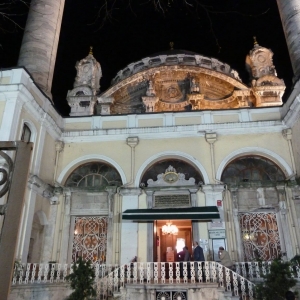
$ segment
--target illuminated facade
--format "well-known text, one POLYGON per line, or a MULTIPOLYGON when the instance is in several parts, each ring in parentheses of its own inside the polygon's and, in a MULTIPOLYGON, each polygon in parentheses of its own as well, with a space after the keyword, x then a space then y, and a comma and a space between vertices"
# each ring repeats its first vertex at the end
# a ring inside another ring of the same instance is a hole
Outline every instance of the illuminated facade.
POLYGON ((290 259, 299 253, 300 237, 299 223, 300 211, 300 190, 296 180, 299 176, 300 162, 299 81, 295 85, 287 102, 282 104, 285 83, 277 76, 272 60, 273 52, 255 43, 246 60, 251 82, 250 86, 243 83, 235 70, 225 63, 192 52, 173 50, 147 57, 126 67, 117 74, 109 89, 99 95, 99 84, 103 71, 92 53, 76 64, 77 74, 74 85, 66 97, 71 108, 70 117, 66 118, 59 115, 27 71, 21 68, 2 71, 0 81, 0 140, 17 140, 32 141, 34 146, 16 259, 22 262, 71 262, 80 256, 95 263, 124 265, 135 259, 141 262, 176 261, 179 249, 184 243, 190 250, 195 239, 202 246, 207 260, 218 260, 217 253, 218 246, 225 246, 234 261, 271 260, 279 256, 290 259), (163 234, 162 229, 168 222, 177 227, 178 234, 163 234))

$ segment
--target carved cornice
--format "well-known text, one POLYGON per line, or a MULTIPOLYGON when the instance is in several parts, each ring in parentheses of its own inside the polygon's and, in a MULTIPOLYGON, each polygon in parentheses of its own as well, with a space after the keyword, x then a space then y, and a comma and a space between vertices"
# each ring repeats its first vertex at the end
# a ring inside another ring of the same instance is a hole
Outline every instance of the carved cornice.
POLYGON ((58 204, 58 195, 61 191, 58 190, 54 187, 46 183, 40 178, 36 175, 31 174, 29 177, 27 186, 39 195, 49 200, 51 205, 58 204))

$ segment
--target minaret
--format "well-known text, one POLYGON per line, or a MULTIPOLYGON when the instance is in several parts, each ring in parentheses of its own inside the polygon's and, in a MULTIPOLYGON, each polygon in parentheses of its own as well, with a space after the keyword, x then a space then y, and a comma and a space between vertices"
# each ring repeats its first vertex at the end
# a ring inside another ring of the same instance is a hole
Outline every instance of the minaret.
POLYGON ((18 66, 23 66, 28 70, 39 87, 51 98, 51 90, 55 63, 63 13, 64 5, 65 0, 32 0, 31 3, 22 43, 19 57, 18 66))
POLYGON ((295 77, 296 81, 300 76, 300 0, 277 0, 277 3, 280 14, 285 35, 290 57, 295 77))

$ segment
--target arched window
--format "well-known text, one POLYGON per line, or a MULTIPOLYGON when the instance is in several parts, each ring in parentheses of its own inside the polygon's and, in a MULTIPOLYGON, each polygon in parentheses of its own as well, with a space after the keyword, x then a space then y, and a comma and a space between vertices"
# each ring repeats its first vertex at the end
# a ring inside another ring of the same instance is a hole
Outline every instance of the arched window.
POLYGON ((117 170, 113 167, 105 163, 99 162, 90 162, 79 167, 74 171, 72 173, 68 178, 66 182, 66 187, 75 187, 91 189, 103 189, 107 186, 118 186, 122 185, 122 181, 120 176, 117 170))
POLYGON ((30 142, 31 136, 31 131, 29 127, 25 122, 23 125, 23 126, 21 138, 21 141, 26 142, 30 142))
POLYGON ((234 160, 227 165, 222 174, 221 181, 228 184, 236 184, 240 182, 276 182, 285 180, 285 176, 283 172, 275 163, 268 159, 264 157, 256 156, 248 156, 246 157, 241 157, 234 160))
POLYGON ((194 178, 196 184, 203 182, 203 178, 199 171, 193 166, 182 160, 176 159, 166 159, 158 162, 152 165, 145 173, 142 178, 141 183, 145 186, 147 186, 147 181, 150 179, 157 180, 157 175, 161 174, 166 172, 166 169, 170 166, 171 166, 176 169, 177 174, 178 173, 182 173, 185 175, 185 179, 194 178))

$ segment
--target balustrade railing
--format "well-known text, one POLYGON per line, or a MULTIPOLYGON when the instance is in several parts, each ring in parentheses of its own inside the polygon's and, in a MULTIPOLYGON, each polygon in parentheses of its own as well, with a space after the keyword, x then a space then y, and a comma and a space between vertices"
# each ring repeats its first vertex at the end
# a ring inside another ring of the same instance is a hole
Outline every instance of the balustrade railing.
POLYGON ((231 292, 233 296, 238 296, 242 299, 254 300, 254 284, 244 277, 216 262, 211 262, 207 261, 205 262, 144 262, 136 262, 127 264, 115 269, 105 277, 97 279, 95 283, 99 299, 106 299, 116 293, 120 293, 126 284, 146 284, 163 284, 173 285, 184 284, 211 283, 215 283, 222 287, 227 291, 231 292))
MULTIPOLYGON (((37 283, 53 283, 66 282, 66 276, 72 273, 72 268, 73 264, 47 263, 42 264, 34 263, 19 263, 15 265, 13 274, 12 285, 22 284, 37 283)), ((106 276, 111 272, 120 266, 116 265, 96 264, 94 266, 96 278, 100 279, 106 276)))
MULTIPOLYGON (((261 273, 266 274, 269 270, 271 262, 246 262, 236 263, 236 272, 223 266, 217 262, 204 261, 206 262, 135 262, 120 266, 114 265, 95 264, 95 286, 98 295, 98 299, 106 299, 115 293, 120 293, 126 284, 141 284, 145 285, 150 284, 166 284, 170 285, 206 283, 215 283, 226 290, 231 292, 234 296, 238 296, 242 299, 253 300, 254 286, 251 280, 261 278, 261 273)), ((16 264, 13 276, 12 284, 17 285, 35 283, 61 283, 66 282, 66 276, 72 273, 72 264, 48 263, 43 264, 31 263, 25 264, 16 264)), ((294 278, 300 278, 300 271, 298 266, 293 269, 294 278)))
MULTIPOLYGON (((235 265, 236 273, 252 281, 258 280, 262 280, 262 275, 265 275, 270 272, 270 267, 272 263, 272 261, 263 261, 259 262, 239 262, 235 263, 235 265)), ((292 277, 300 281, 300 266, 295 264, 290 266, 292 277)))

